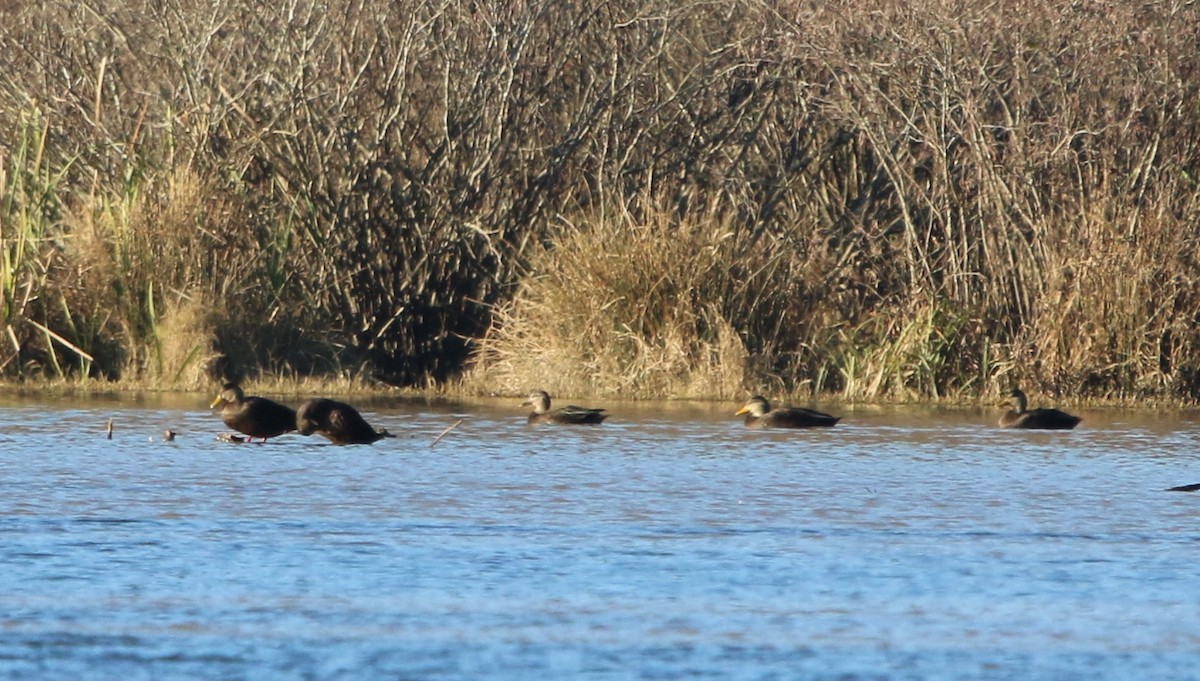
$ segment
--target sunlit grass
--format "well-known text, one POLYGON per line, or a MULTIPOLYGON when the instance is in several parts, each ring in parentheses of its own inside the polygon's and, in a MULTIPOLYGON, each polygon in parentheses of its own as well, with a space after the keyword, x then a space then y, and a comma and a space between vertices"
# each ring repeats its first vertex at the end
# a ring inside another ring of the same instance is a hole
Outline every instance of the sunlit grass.
POLYGON ((0 371, 22 377, 41 374, 49 368, 54 376, 64 374, 58 355, 64 349, 77 357, 85 370, 93 359, 68 340, 48 327, 48 315, 57 312, 54 308, 47 309, 47 302, 55 297, 53 281, 58 233, 54 227, 60 211, 58 187, 69 166, 53 167, 46 153, 51 124, 39 108, 33 107, 19 112, 9 138, 13 143, 0 168, 0 321, 5 327, 5 337, 0 340, 0 371), (37 363, 38 353, 49 360, 49 367, 37 363))
POLYGON ((484 394, 545 389, 636 397, 739 397, 750 391, 851 400, 974 400, 1020 383, 1042 394, 1080 399, 1199 399, 1200 395, 1200 216, 1197 8, 1186 4, 1114 5, 1099 13, 1085 5, 966 3, 504 3, 297 2, 116 3, 100 23, 87 3, 26 3, 6 14, 0 49, 8 57, 0 97, 0 378, 56 382, 108 380, 155 390, 199 389, 225 379, 297 381, 311 377, 484 394))

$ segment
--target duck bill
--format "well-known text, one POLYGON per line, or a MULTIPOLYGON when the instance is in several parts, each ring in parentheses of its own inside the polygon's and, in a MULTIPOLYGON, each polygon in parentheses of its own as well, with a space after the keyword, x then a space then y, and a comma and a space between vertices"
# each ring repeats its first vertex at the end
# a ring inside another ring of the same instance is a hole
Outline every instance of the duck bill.
POLYGON ((222 396, 218 395, 212 402, 210 405, 210 409, 215 408, 220 405, 225 401, 222 396))
POLYGON ((748 406, 744 406, 736 412, 735 413, 734 415, 737 416, 749 413, 750 410, 748 406))

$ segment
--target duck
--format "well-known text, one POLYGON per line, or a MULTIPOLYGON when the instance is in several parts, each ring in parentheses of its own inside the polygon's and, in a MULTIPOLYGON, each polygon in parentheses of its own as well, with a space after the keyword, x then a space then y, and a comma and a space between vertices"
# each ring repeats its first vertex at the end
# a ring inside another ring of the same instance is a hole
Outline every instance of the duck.
POLYGON ((760 395, 753 395, 735 415, 746 415, 744 426, 752 428, 798 428, 831 427, 837 424, 841 418, 817 411, 803 408, 780 408, 772 409, 767 399, 760 395))
POLYGON ((268 439, 296 430, 296 413, 292 408, 269 399, 255 396, 246 397, 240 385, 231 382, 224 385, 221 391, 211 403, 210 408, 221 407, 221 417, 226 426, 245 435, 248 442, 258 437, 264 442, 268 439))
POLYGON ((533 406, 533 411, 528 417, 529 425, 546 424, 601 424, 607 417, 606 408, 589 408, 570 405, 551 410, 551 397, 545 390, 537 390, 530 393, 528 398, 521 406, 533 406))
POLYGON ((1009 400, 1014 408, 1004 413, 1000 418, 999 425, 1006 428, 1062 430, 1070 430, 1080 423, 1081 418, 1053 408, 1039 408, 1031 410, 1027 408, 1028 402, 1025 393, 1018 388, 1013 388, 1009 395, 1009 400))
POLYGON ((337 445, 371 444, 385 438, 396 437, 385 429, 376 431, 355 408, 350 405, 327 398, 317 398, 306 401, 296 412, 295 427, 300 434, 307 436, 318 433, 337 445))

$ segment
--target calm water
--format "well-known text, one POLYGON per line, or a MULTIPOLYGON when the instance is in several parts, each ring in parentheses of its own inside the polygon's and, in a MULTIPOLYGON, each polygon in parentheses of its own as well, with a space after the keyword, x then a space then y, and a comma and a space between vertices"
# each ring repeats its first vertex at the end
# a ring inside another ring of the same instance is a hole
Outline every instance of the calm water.
POLYGON ((1200 422, 1195 414, 1087 410, 1080 430, 1064 433, 998 431, 990 425, 1000 411, 843 409, 847 419, 834 430, 781 433, 746 431, 729 415, 738 405, 680 407, 668 412, 641 405, 616 405, 611 422, 591 429, 528 429, 517 399, 467 407, 378 402, 364 409, 372 421, 402 435, 372 446, 340 448, 292 435, 258 446, 214 442, 224 428, 201 395, 138 401, 9 401, 0 412, 0 677, 15 679, 1114 679, 1200 679, 1200 494, 1162 492, 1163 487, 1200 481, 1200 422), (431 449, 433 437, 461 417, 466 420, 431 449), (181 433, 174 443, 160 440, 168 426, 181 433), (112 441, 101 432, 110 416, 116 425, 112 441))

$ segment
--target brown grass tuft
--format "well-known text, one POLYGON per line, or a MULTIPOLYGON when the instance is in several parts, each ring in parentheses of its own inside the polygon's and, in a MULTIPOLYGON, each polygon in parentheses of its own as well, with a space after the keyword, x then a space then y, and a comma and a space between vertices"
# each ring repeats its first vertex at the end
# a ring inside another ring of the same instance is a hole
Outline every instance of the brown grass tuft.
POLYGON ((701 397, 731 399, 743 395, 751 367, 773 366, 795 344, 778 320, 798 317, 811 302, 802 295, 800 283, 789 276, 795 264, 755 242, 728 218, 717 215, 681 222, 660 209, 641 221, 629 214, 597 215, 577 225, 564 223, 555 232, 553 238, 531 256, 529 270, 512 302, 498 311, 492 332, 481 341, 468 383, 516 394, 533 386, 567 394, 598 393, 628 397, 701 397))

